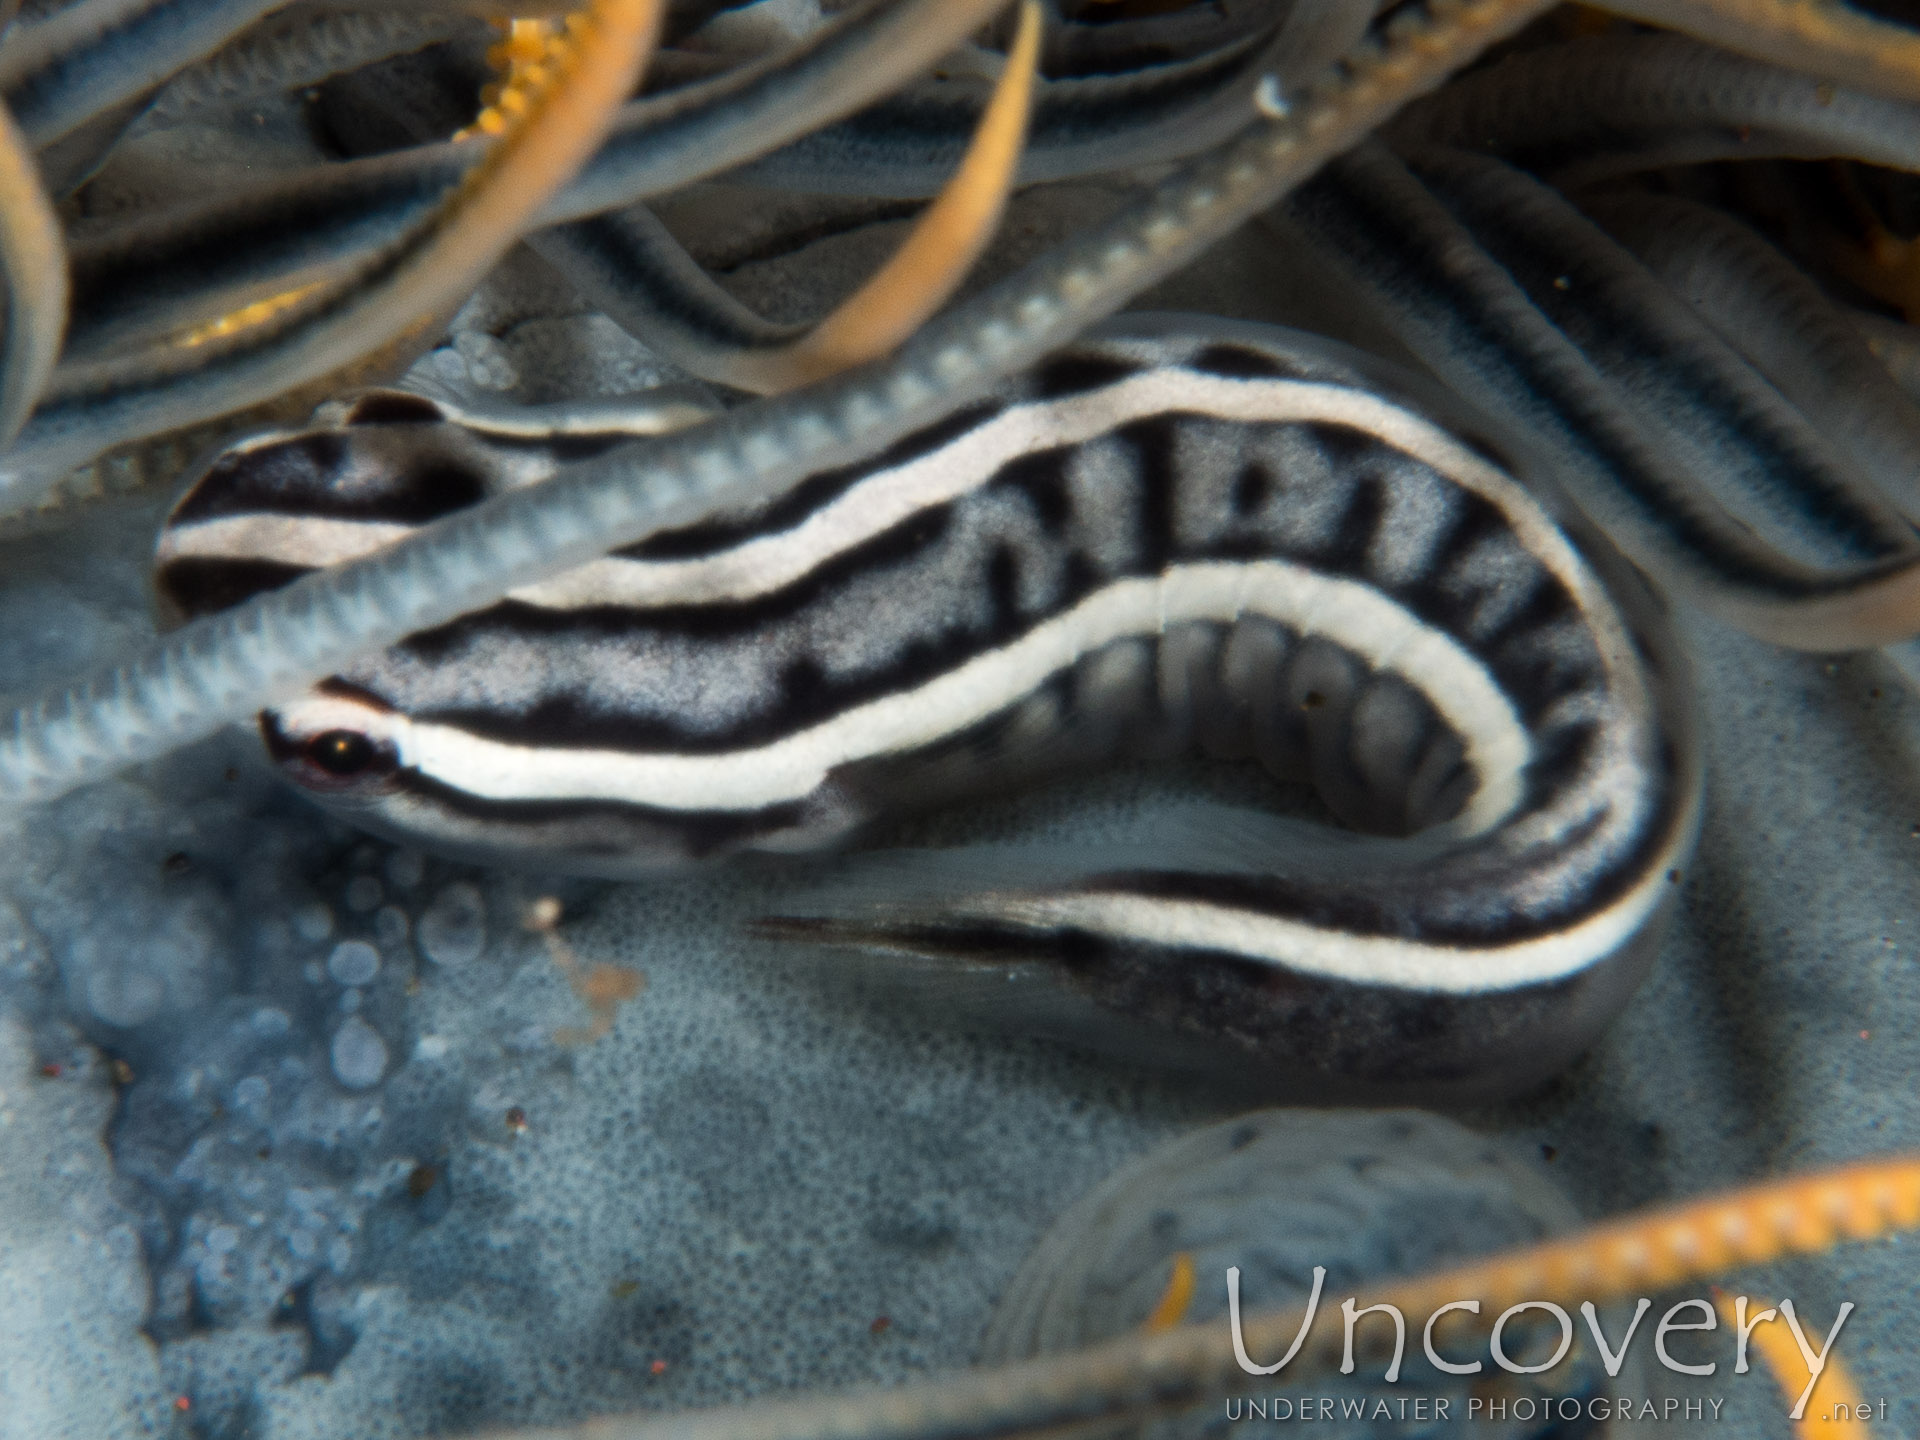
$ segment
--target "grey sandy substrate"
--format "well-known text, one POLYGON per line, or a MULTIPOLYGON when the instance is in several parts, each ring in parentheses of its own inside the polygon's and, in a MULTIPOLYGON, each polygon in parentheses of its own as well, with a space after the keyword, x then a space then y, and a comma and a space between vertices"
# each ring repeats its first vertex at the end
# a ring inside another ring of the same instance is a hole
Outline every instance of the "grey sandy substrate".
MULTIPOLYGON (((1179 1131, 1230 1112, 1220 1097, 1025 1040, 945 1032, 882 1010, 849 1007, 746 927, 781 876, 736 868, 643 887, 560 885, 457 866, 353 835, 281 788, 237 732, 0 826, 0 1438, 181 1435, 275 1439, 436 1435, 902 1378, 968 1364, 998 1293, 1050 1220, 1116 1166, 1179 1131), (645 984, 604 1038, 556 1042, 591 1019, 543 937, 517 921, 549 889, 568 903, 568 958, 643 971, 645 984)), ((1703 844, 1656 972, 1597 1050, 1537 1097, 1464 1117, 1536 1158, 1589 1216, 1920 1142, 1913 1076, 1920 1006, 1920 705, 1880 659, 1791 656, 1691 619, 1711 780, 1703 844)), ((77 524, 0 545, 0 673, 14 694, 121 651, 150 630, 142 567, 160 509, 148 499, 98 504, 77 524)), ((458 341, 427 361, 444 381, 532 400, 643 385, 658 372, 635 346, 534 276, 469 313, 458 341)), ((1920 1427, 1920 1318, 1910 1240, 1893 1239, 1740 1277, 1751 1294, 1790 1295, 1814 1319, 1857 1304, 1839 1348, 1868 1400, 1887 1399, 1891 1435, 1920 1427)), ((1108 835, 1177 793, 1176 780, 1132 770, 1003 806, 974 825, 1030 824, 1067 840, 1108 835)), ((1697 1392, 1725 1398, 1725 1434, 1785 1436, 1778 1398, 1762 1376, 1719 1377, 1697 1392)), ((1242 283, 1245 253, 1215 260, 1211 289, 1242 283)), ((1161 298, 1193 304, 1194 281, 1161 298)))

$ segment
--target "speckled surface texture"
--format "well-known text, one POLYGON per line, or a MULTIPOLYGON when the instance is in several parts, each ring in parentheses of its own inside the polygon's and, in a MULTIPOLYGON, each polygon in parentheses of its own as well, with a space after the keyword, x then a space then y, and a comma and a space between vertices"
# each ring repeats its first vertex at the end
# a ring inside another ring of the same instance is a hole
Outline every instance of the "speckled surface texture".
MULTIPOLYGON (((1233 1113, 1235 1100, 1020 1039, 960 1034, 843 999, 746 925, 805 869, 736 869, 644 886, 561 885, 463 868, 354 836, 281 788, 240 732, 0 824, 0 1438, 195 1436, 212 1440, 430 1436, 913 1376, 969 1363, 996 1297, 1056 1214, 1122 1162, 1183 1129, 1233 1113), (528 908, 548 893, 563 902, 558 930, 527 929, 528 908)), ((1881 660, 1789 656, 1691 619, 1710 776, 1705 834, 1677 924, 1650 980, 1597 1051, 1536 1097, 1461 1117, 1535 1159, 1588 1217, 1920 1142, 1912 1079, 1920 1006, 1920 706, 1881 660)), ((143 566, 160 511, 158 498, 101 503, 76 521, 0 545, 0 678, 16 694, 121 650, 149 630, 143 566)), ((463 339, 428 362, 445 381, 531 400, 640 386, 659 373, 636 347, 522 263, 523 274, 465 321, 463 339)), ((1893 1240, 1745 1275, 1735 1289, 1794 1300, 1823 1330, 1842 1299, 1858 1305, 1837 1347, 1867 1400, 1889 1402, 1882 1438, 1920 1427, 1920 1321, 1910 1241, 1893 1240)), ((1102 837, 1178 794, 1177 781, 1134 770, 961 821, 1102 837)), ((1261 289, 1256 237, 1172 285, 1160 299, 1268 316, 1286 308, 1261 289)), ((1770 1380, 1722 1374, 1699 1391, 1725 1400, 1721 1434, 1787 1435, 1770 1380)), ((812 246, 809 275, 870 261, 875 233, 812 246)), ((733 272, 742 293, 777 294, 777 262, 749 261, 733 272)), ((1060 219, 1017 213, 1007 253, 1034 246, 1060 219)))

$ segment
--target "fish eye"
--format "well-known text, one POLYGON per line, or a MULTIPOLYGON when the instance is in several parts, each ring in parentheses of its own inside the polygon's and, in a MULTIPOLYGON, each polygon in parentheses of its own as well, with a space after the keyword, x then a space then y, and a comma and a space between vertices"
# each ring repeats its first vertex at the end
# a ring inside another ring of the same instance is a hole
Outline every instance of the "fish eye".
POLYGON ((288 778, 307 790, 344 797, 382 792, 400 767, 396 748, 381 734, 341 724, 302 735, 284 729, 279 714, 269 711, 260 716, 262 735, 270 752, 288 778))
POLYGON ((343 779, 355 777, 371 770, 381 757, 381 751, 368 737, 355 731, 338 729, 324 732, 310 739, 303 748, 303 758, 329 775, 343 779))

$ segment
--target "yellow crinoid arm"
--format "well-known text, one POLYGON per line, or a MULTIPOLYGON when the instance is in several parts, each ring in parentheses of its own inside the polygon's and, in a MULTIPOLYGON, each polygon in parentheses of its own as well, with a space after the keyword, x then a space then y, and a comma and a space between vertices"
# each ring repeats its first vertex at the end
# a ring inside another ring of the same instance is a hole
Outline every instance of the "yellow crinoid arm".
POLYGON ((1920 99, 1920 31, 1875 16, 1842 0, 1603 0, 1602 8, 1627 17, 1676 30, 1760 60, 1898 98, 1920 99))
POLYGON ((548 81, 553 63, 564 62, 568 47, 564 17, 553 19, 525 18, 494 22, 503 32, 501 41, 488 50, 486 58, 502 77, 482 91, 483 108, 472 123, 451 137, 457 141, 498 136, 526 111, 532 98, 548 81))
MULTIPOLYGON (((1909 1155, 1861 1163, 1803 1177, 1766 1182, 1720 1196, 1607 1222, 1568 1236, 1385 1288, 1376 1296, 1410 1316, 1430 1314, 1464 1299, 1482 1302, 1477 1317, 1454 1311, 1450 1328, 1455 1339, 1507 1307, 1525 1301, 1602 1305, 1788 1255, 1820 1252, 1846 1241, 1862 1241, 1920 1225, 1920 1156, 1909 1155)), ((1301 1314, 1292 1312, 1250 1318, 1244 1329, 1246 1351, 1254 1355, 1284 1352, 1302 1325, 1301 1314)), ((1327 1325, 1322 1313, 1308 1363, 1326 1364, 1339 1327, 1327 1325)))
MULTIPOLYGON (((865 1394, 766 1402, 690 1414, 598 1418, 576 1427, 502 1433, 495 1440, 911 1440, 935 1433, 953 1440, 1024 1440, 1097 1426, 1102 1428, 1177 1410, 1248 1382, 1230 1324, 1216 1320, 1160 1330, 1148 1326, 1082 1350, 865 1394)), ((1483 1308, 1471 1322, 1487 1326, 1502 1309, 1524 1301, 1598 1305, 1790 1253, 1807 1253, 1920 1225, 1920 1154, 1868 1162, 1611 1221, 1565 1237, 1397 1284, 1384 1285, 1368 1297, 1399 1308, 1412 1326, 1453 1302, 1477 1298, 1483 1308)), ((1342 1370, 1344 1329, 1338 1308, 1321 1308, 1308 1334, 1302 1308, 1247 1317, 1242 1332, 1245 1352, 1261 1358, 1292 1354, 1285 1378, 1296 1382, 1342 1370)), ((1393 1331, 1360 1332, 1370 1345, 1393 1331)))
POLYGON ((445 278, 421 284, 414 312, 437 311, 470 288, 529 224, 548 198, 591 156, 635 85, 657 39, 665 0, 593 0, 538 36, 510 34, 507 50, 515 65, 495 101, 474 125, 491 138, 492 150, 469 173, 443 211, 440 232, 431 243, 435 268, 445 278), (540 55, 525 54, 537 42, 540 55))
POLYGON ((1826 1353, 1821 1371, 1813 1373, 1787 1323, 1779 1317, 1779 1306, 1745 1297, 1736 1298, 1715 1287, 1714 1302, 1723 1323, 1736 1334, 1747 1330, 1749 1343, 1779 1384, 1792 1418, 1795 1440, 1872 1440, 1863 1418, 1869 1411, 1837 1354, 1826 1353))
POLYGON ((37 415, 52 415, 43 432, 0 480, 0 509, 29 504, 66 469, 116 447, 171 432, 186 432, 266 406, 285 419, 344 388, 390 378, 430 345, 493 264, 531 226, 545 202, 592 155, 636 82, 655 41, 665 0, 589 0, 552 40, 549 62, 528 75, 518 103, 460 179, 446 189, 431 212, 390 248, 323 281, 262 298, 140 349, 71 366, 54 367, 37 415))
POLYGON ((1168 1284, 1144 1324, 1147 1333, 1159 1333, 1174 1328, 1184 1320, 1190 1307, 1195 1287, 1195 1266, 1190 1252, 1180 1251, 1172 1257, 1168 1284))
POLYGON ((1491 1259, 1413 1286, 1448 1290, 1444 1301, 1474 1293, 1486 1299, 1552 1298, 1605 1302, 1793 1254, 1820 1252, 1848 1240, 1864 1240, 1920 1224, 1920 1156, 1900 1156, 1785 1180, 1765 1182, 1720 1196, 1605 1223, 1566 1238, 1491 1259))
POLYGON ((951 296, 990 241, 1002 217, 1016 177, 1035 88, 1041 33, 1039 0, 1022 0, 1019 24, 1003 72, 960 167, 920 217, 903 245, 879 271, 808 333, 788 346, 742 354, 729 382, 766 394, 787 390, 876 359, 898 347, 951 296))
POLYGON ((61 226, 41 181, 31 146, 4 106, 0 106, 0 280, 5 286, 5 339, 0 344, 0 449, 10 442, 24 425, 52 373, 60 349, 67 318, 68 266, 61 226))
POLYGON ((657 36, 664 0, 591 0, 562 21, 538 23, 537 54, 526 58, 524 39, 506 83, 472 129, 485 137, 486 150, 416 231, 373 265, 260 300, 170 337, 161 345, 58 376, 67 391, 155 385, 202 367, 221 365, 228 378, 211 401, 183 397, 178 423, 191 423, 245 408, 310 382, 333 376, 391 346, 404 353, 419 336, 438 329, 503 253, 523 234, 546 201, 591 156, 636 83, 657 36))

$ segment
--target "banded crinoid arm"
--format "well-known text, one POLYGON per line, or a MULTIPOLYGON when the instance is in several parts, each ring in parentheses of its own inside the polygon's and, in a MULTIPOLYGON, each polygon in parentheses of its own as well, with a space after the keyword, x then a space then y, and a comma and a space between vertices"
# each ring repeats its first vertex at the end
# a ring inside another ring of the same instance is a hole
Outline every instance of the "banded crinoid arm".
POLYGON ((454 10, 409 7, 404 10, 357 9, 273 16, 176 74, 158 93, 141 119, 149 129, 161 129, 187 122, 213 109, 295 91, 337 74, 448 39, 476 21, 454 10))
POLYGON ((1920 521, 1920 407, 1901 389, 1853 319, 1828 298, 1817 283, 1746 225, 1713 208, 1677 198, 1620 193, 1591 197, 1583 207, 1786 397, 1790 404, 1910 521, 1920 521))
MULTIPOLYGON (((1025 5, 992 102, 961 165, 935 202, 924 211, 894 257, 824 318, 809 325, 778 325, 761 318, 720 288, 644 207, 559 226, 531 237, 531 244, 591 301, 654 351, 703 379, 758 393, 775 393, 876 358, 898 346, 951 296, 996 230, 1017 170, 1035 86, 1041 29, 1039 11, 1025 5)), ((394 127, 418 132, 426 121, 408 118, 375 90, 357 101, 374 114, 392 113, 394 127)))
MULTIPOLYGON (((258 708, 272 696, 338 669, 351 655, 475 606, 511 588, 701 511, 721 497, 766 493, 817 466, 877 444, 1025 363, 1190 257, 1486 47, 1540 13, 1539 5, 1484 3, 1402 14, 1331 83, 1199 163, 1140 205, 935 325, 897 360, 869 377, 833 384, 803 398, 744 410, 693 439, 664 442, 649 453, 649 475, 639 485, 618 461, 601 461, 527 496, 508 496, 373 560, 357 563, 184 631, 145 657, 17 713, 12 742, 0 756, 8 794, 54 793, 106 768, 159 752, 258 708)), ((1784 6, 1760 7, 1778 32, 1798 34, 1784 6)), ((1887 26, 1891 50, 1920 44, 1911 33, 1887 26)), ((1817 64, 1826 53, 1814 44, 1802 58, 1817 64)))
POLYGON ((1018 29, 1005 61, 1005 71, 959 170, 921 217, 899 251, 855 293, 804 335, 761 356, 747 355, 734 369, 743 388, 764 393, 791 388, 863 364, 896 349, 954 292, 997 228, 1012 188, 1031 112, 1042 27, 1038 0, 1021 0, 1018 29))
MULTIPOLYGON (((190 67, 198 69, 231 42, 252 40, 248 32, 293 5, 293 0, 78 0, 41 19, 9 27, 0 45, 0 87, 33 144, 46 148, 96 122, 112 121, 114 131, 133 119, 156 89, 190 67)), ((406 9, 418 13, 447 18, 561 13, 572 7, 559 0, 413 0, 406 9)), ((396 33, 394 26, 339 24, 346 17, 313 16, 312 6, 294 25, 311 24, 321 37, 319 49, 377 45, 376 32, 396 33)), ((251 67, 237 55, 229 58, 258 73, 261 57, 256 49, 251 67)), ((207 73, 188 86, 203 91, 207 73)))
MULTIPOLYGON (((543 223, 559 223, 616 208, 737 167, 867 106, 922 74, 1006 5, 1004 0, 877 0, 851 9, 792 48, 679 91, 635 101, 627 107, 595 158, 542 210, 543 223)), ((975 127, 969 124, 949 158, 948 172, 957 165, 975 127)))
POLYGON ((1612 12, 1690 34, 1743 54, 1893 96, 1920 100, 1920 33, 1838 0, 1611 0, 1607 7, 1612 12))
MULTIPOLYGON (((251 300, 280 293, 310 274, 350 271, 426 222, 480 153, 471 144, 437 143, 387 155, 335 163, 96 230, 73 250, 74 311, 69 327, 68 358, 77 365, 215 318, 251 300)), ((560 193, 572 197, 551 220, 573 218, 710 176, 866 103, 935 61, 1007 0, 867 0, 795 47, 679 90, 626 103, 587 170, 560 193)), ((71 443, 97 450, 126 439, 102 414, 92 432, 76 432, 71 443)))
MULTIPOLYGON (((243 285, 272 285, 271 277, 324 263, 347 263, 401 236, 474 160, 472 147, 442 143, 393 154, 323 166, 187 207, 100 230, 76 250, 76 338, 90 347, 136 323, 146 333, 205 317, 205 296, 243 285)), ((568 199, 554 219, 572 218, 692 182, 740 163, 874 99, 927 66, 1006 3, 1002 0, 869 0, 793 47, 706 81, 625 104, 587 170, 561 191, 568 199)))
POLYGON ((507 591, 725 504, 764 500, 815 470, 869 453, 1027 364, 1199 253, 1209 242, 1263 209, 1406 102, 1542 11, 1542 0, 1475 0, 1402 15, 1323 86, 1280 117, 1255 117, 1242 137, 1184 170, 1142 202, 927 326, 896 358, 878 367, 748 407, 696 432, 588 463, 539 487, 486 502, 388 550, 188 626, 143 656, 18 711, 0 758, 0 794, 21 798, 57 794, 94 775, 176 747, 343 667, 355 655, 486 603, 507 591))
MULTIPOLYGON (((236 291, 244 301, 286 289, 288 278, 319 267, 349 265, 416 225, 470 161, 464 147, 441 144, 320 167, 94 231, 74 248, 74 307, 67 352, 75 360, 221 314, 236 291)), ((741 165, 874 101, 928 67, 1004 5, 1006 0, 866 0, 794 46, 706 81, 627 103, 599 152, 543 211, 542 222, 562 224, 663 193, 741 165)), ((1119 146, 1118 163, 1161 157, 1128 149, 1127 134, 1159 144, 1170 127, 1180 133, 1184 155, 1243 126, 1259 54, 1233 56, 1232 76, 1163 75, 1161 66, 1141 75, 1074 81, 1065 97, 1042 85, 1022 167, 1035 167, 1033 145, 1083 147, 1088 135, 1119 146), (1213 133, 1196 133, 1186 109, 1199 103, 1221 110, 1213 133)), ((960 162, 980 115, 971 104, 955 113, 914 108, 914 128, 934 124, 943 137, 929 183, 908 193, 933 194, 960 162)), ((645 241, 641 222, 608 218, 600 242, 618 247, 645 241)), ((1046 174, 1079 172, 1066 157, 1040 163, 1046 174)), ((749 326, 740 333, 772 343, 791 337, 749 326)))
POLYGON ((1920 101, 1884 95, 1731 53, 1676 34, 1611 34, 1519 52, 1456 81, 1442 92, 1408 107, 1385 132, 1395 144, 1463 149, 1498 155, 1566 189, 1624 174, 1717 160, 1845 157, 1905 170, 1920 166, 1920 101))
POLYGON ((1760 378, 1641 267, 1550 190, 1497 162, 1450 152, 1422 153, 1407 166, 1376 145, 1332 167, 1292 208, 1318 250, 1353 279, 1400 336, 1485 413, 1508 418, 1512 442, 1536 456, 1586 514, 1664 585, 1764 640, 1805 649, 1853 649, 1899 641, 1920 630, 1920 547, 1903 517, 1760 378))
MULTIPOLYGON (((669 93, 629 102, 600 151, 544 212, 549 222, 579 219, 751 161, 737 177, 754 184, 893 196, 933 194, 958 163, 984 104, 984 85, 957 98, 924 86, 871 106, 933 60, 993 9, 977 0, 872 0, 785 52, 669 93), (864 106, 864 114, 824 130, 817 128, 864 106)), ((315 264, 348 262, 405 231, 467 162, 455 147, 429 147, 330 166, 215 196, 188 211, 131 220, 90 237, 75 253, 74 353, 91 352, 113 334, 206 320, 221 291, 239 284, 275 294, 272 278, 315 264)), ((1625 89, 1611 78, 1622 44, 1604 39, 1571 56, 1570 73, 1497 79, 1493 108, 1521 135, 1549 136, 1586 112, 1607 113, 1610 128, 1633 122, 1606 107, 1644 91, 1640 123, 1683 127, 1680 145, 1704 144, 1741 153, 1880 153, 1908 130, 1879 112, 1901 107, 1844 90, 1832 96, 1792 76, 1693 45, 1693 59, 1641 63, 1625 89)), ((1037 95, 1021 181, 1064 178, 1190 154, 1235 130, 1262 75, 1277 75, 1288 93, 1350 40, 1365 7, 1302 7, 1262 46, 1240 41, 1199 57, 1128 74, 1043 83, 1037 95)), ((606 236, 615 251, 646 236, 606 236)), ((1475 126, 1491 112, 1473 108, 1475 126)))
MULTIPOLYGON (((755 158, 891 91, 979 22, 978 2, 908 5, 879 2, 845 15, 786 54, 625 107, 605 146, 546 211, 547 221, 571 219, 643 198, 755 158)), ((113 254, 138 255, 134 287, 142 297, 200 293, 219 283, 205 259, 280 251, 289 266, 293 247, 348 260, 396 237, 466 162, 456 153, 430 146, 412 153, 319 170, 211 200, 200 214, 156 225, 145 217, 87 247, 78 264, 76 338, 95 330, 92 270, 102 291, 114 291, 113 254), (168 230, 185 223, 193 230, 171 245, 168 230), (177 275, 167 258, 177 250, 186 260, 177 275)), ((1292 90, 1297 58, 1351 33, 1346 19, 1301 34, 1305 6, 1265 48, 1229 45, 1209 55, 1133 75, 1077 79, 1041 87, 1022 179, 1056 178, 1186 154, 1231 132, 1261 74, 1274 70, 1292 90)), ((880 149, 822 134, 742 175, 759 183, 889 194, 931 194, 958 161, 983 101, 937 103, 908 95, 876 109, 854 127, 862 135, 876 125, 880 149), (913 154, 906 174, 894 152, 926 142, 938 135, 934 150, 913 154)), ((1796 46, 1786 63, 1822 68, 1819 47, 1796 46)))
MULTIPOLYGON (((1281 21, 1232 44, 1170 63, 1050 79, 1040 86, 1019 180, 1024 184, 1122 172, 1188 157, 1232 137, 1262 87, 1300 90, 1363 36, 1375 11, 1370 3, 1335 2, 1292 6, 1281 21)), ((912 197, 935 193, 967 144, 985 102, 981 82, 950 81, 917 86, 764 156, 739 170, 737 179, 760 187, 848 195, 912 197)))
MULTIPOLYGON (((1322 1305, 1310 1331, 1304 1309, 1244 1316, 1238 1334, 1220 1322, 1128 1337, 1072 1353, 876 1393, 773 1403, 673 1416, 601 1417, 574 1426, 500 1433, 495 1440, 859 1440, 1015 1440, 1082 1426, 1125 1424, 1174 1413, 1255 1383, 1247 1368, 1292 1356, 1280 1377, 1291 1385, 1342 1370, 1344 1334, 1338 1305, 1322 1305)), ((1481 1303, 1477 1318, 1455 1310, 1435 1327, 1436 1341, 1459 1346, 1471 1327, 1487 1327, 1508 1305, 1547 1300, 1569 1309, 1607 1303, 1794 1254, 1813 1254, 1920 1225, 1920 1157, 1895 1157, 1793 1178, 1604 1223, 1574 1235, 1369 1291, 1368 1301, 1399 1308, 1412 1331, 1443 1306, 1467 1299, 1481 1303)), ((1355 1366, 1385 1370, 1391 1327, 1358 1328, 1354 1348, 1355 1366)))
POLYGON ((12 27, 0 43, 0 87, 26 134, 35 145, 48 146, 92 119, 143 95, 204 54, 286 4, 290 0, 79 0, 44 20, 12 27))
POLYGON ((534 239, 534 247, 596 304, 642 341, 701 378, 764 394, 778 392, 865 363, 898 347, 953 294, 996 230, 1011 190, 1030 113, 1041 37, 1041 12, 1033 0, 1025 0, 1002 78, 961 166, 891 259, 827 316, 811 326, 776 326, 747 310, 707 277, 645 209, 556 228, 534 239))
POLYGON ((250 407, 350 368, 386 346, 429 334, 515 239, 544 200, 591 152, 638 76, 657 29, 661 0, 596 0, 569 20, 537 87, 516 97, 518 114, 488 145, 480 161, 441 196, 400 245, 348 274, 274 301, 247 306, 218 322, 133 354, 60 371, 12 449, 0 461, 0 493, 17 508, 64 471, 115 441, 181 428, 250 407))
POLYGON ((206 111, 296 91, 334 76, 448 39, 486 20, 505 25, 515 19, 562 16, 575 5, 566 0, 417 0, 405 7, 385 8, 358 0, 285 5, 173 76, 140 117, 145 129, 164 129, 203 115, 206 111))

